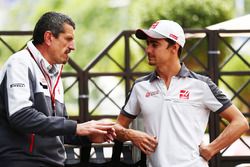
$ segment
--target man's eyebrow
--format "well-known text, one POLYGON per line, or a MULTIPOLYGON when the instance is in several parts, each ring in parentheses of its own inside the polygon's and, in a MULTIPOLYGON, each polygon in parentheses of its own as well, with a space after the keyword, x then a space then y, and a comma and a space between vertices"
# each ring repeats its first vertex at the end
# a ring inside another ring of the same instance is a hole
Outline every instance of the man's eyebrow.
POLYGON ((158 40, 150 39, 146 40, 147 43, 151 43, 158 44, 159 43, 158 40))

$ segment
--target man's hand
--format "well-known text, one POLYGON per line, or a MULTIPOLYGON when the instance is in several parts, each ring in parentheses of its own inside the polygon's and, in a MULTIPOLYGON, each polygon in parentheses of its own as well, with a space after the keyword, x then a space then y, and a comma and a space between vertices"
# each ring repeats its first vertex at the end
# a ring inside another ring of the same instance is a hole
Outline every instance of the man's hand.
POLYGON ((131 136, 131 140, 133 143, 135 145, 143 152, 147 155, 149 155, 155 152, 156 148, 158 144, 158 142, 156 138, 156 137, 151 136, 146 133, 143 132, 130 129, 126 129, 132 132, 127 132, 132 134, 131 136))
POLYGON ((228 121, 229 123, 227 126, 218 137, 209 144, 207 145, 203 145, 205 144, 201 143, 200 148, 200 154, 204 159, 208 161, 209 160, 217 153, 224 148, 228 146, 238 139, 239 139, 242 134, 246 132, 249 128, 248 122, 244 116, 239 110, 236 106, 232 105, 231 106, 227 108, 223 111, 220 114, 220 116, 228 121))
POLYGON ((201 158, 202 156, 204 160, 208 161, 212 158, 214 154, 210 148, 209 145, 206 145, 202 142, 199 147, 200 154, 201 158))
POLYGON ((119 118, 119 123, 116 123, 114 127, 117 135, 117 139, 121 141, 124 141, 129 140, 143 152, 147 155, 154 153, 158 144, 156 137, 150 135, 144 132, 132 129, 127 129, 129 122, 131 122, 131 119, 127 118, 124 116, 120 115, 119 118))
POLYGON ((88 136, 91 141, 93 142, 97 142, 99 143, 104 142, 108 141, 107 142, 113 141, 116 136, 115 130, 113 127, 114 123, 108 122, 97 121, 91 120, 93 121, 84 122, 86 123, 77 124, 76 135, 83 136, 88 136))
POLYGON ((149 155, 155 152, 155 150, 158 144, 158 142, 156 139, 156 137, 151 136, 144 132, 136 130, 130 129, 125 128, 118 124, 116 124, 115 127, 116 131, 118 135, 118 140, 121 139, 129 140, 143 152, 147 155, 149 155))
POLYGON ((97 143, 109 142, 113 141, 116 136, 114 132, 110 133, 109 131, 108 134, 103 135, 101 134, 93 134, 88 136, 88 137, 92 142, 97 143))

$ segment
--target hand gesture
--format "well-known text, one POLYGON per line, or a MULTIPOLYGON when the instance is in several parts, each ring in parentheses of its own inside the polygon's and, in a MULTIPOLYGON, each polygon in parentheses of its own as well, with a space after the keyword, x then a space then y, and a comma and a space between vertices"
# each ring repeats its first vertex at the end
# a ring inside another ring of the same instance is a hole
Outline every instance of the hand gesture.
POLYGON ((95 134, 89 135, 89 139, 93 142, 96 143, 109 142, 113 141, 116 136, 114 129, 109 130, 111 131, 107 131, 107 134, 95 134))
POLYGON ((115 131, 113 127, 114 123, 109 122, 97 121, 91 120, 93 121, 84 122, 86 123, 77 124, 76 134, 80 136, 88 136, 91 141, 93 142, 97 142, 99 143, 107 141, 108 142, 112 141, 116 136, 115 131))
POLYGON ((203 143, 205 142, 202 142, 199 146, 199 148, 200 156, 203 157, 204 160, 208 161, 213 157, 213 153, 210 151, 209 147, 210 146, 203 143))

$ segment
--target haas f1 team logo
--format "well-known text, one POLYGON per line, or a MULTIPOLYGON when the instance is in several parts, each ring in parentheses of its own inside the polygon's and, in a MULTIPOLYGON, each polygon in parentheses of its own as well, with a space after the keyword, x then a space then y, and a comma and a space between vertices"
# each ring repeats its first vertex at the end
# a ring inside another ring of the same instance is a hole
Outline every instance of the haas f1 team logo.
POLYGON ((189 99, 190 92, 187 90, 180 90, 179 98, 182 99, 189 99))

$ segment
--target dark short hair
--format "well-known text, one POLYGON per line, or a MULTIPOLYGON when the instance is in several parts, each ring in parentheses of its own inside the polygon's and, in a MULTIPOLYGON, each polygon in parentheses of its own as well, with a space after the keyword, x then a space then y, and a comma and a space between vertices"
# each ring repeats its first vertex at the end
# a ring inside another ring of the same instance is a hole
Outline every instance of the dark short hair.
MULTIPOLYGON (((171 39, 167 38, 164 39, 169 43, 169 46, 167 47, 169 47, 175 44, 176 42, 171 39)), ((180 45, 178 52, 178 57, 180 58, 182 52, 182 48, 180 45)))
POLYGON ((75 24, 72 19, 68 16, 64 14, 55 12, 48 12, 44 14, 43 14, 37 22, 33 32, 33 43, 34 45, 38 44, 42 44, 44 41, 44 33, 47 31, 51 31, 54 37, 55 35, 56 39, 59 35, 59 34, 64 32, 64 26, 63 26, 65 23, 70 25, 71 26, 75 29, 75 24))

